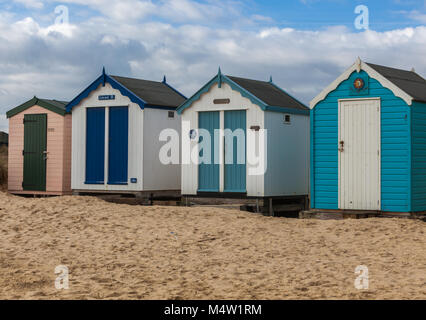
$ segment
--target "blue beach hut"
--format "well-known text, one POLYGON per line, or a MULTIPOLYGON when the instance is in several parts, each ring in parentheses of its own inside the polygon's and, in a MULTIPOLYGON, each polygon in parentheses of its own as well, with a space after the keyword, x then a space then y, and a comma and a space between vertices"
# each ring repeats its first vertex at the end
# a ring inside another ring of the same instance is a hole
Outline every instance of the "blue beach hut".
POLYGON ((311 208, 316 209, 341 210, 355 210, 402 213, 426 211, 426 80, 414 71, 408 71, 366 63, 359 59, 311 102, 311 208))

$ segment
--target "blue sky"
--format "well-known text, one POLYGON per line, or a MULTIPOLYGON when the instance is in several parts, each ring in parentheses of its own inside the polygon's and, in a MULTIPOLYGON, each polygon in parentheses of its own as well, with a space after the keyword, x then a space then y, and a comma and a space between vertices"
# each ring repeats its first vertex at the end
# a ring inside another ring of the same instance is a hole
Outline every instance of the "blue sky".
MULTIPOLYGON (((257 21, 262 24, 313 30, 334 25, 344 25, 354 29, 354 10, 357 5, 367 5, 370 11, 371 28, 378 31, 390 30, 410 26, 424 25, 426 13, 424 0, 270 0, 266 1, 254 0, 241 0, 233 1, 241 12, 247 16, 260 15, 269 19, 262 21, 257 21), (416 18, 416 10, 419 16, 416 18)), ((66 4, 69 8, 71 20, 76 23, 83 21, 89 17, 99 16, 99 10, 92 6, 85 5, 83 1, 75 1, 75 3, 67 3, 67 1, 48 1, 34 0, 10 1, 0 0, 0 11, 13 13, 18 19, 30 16, 40 17, 43 21, 48 15, 53 13, 55 7, 59 4, 66 4)), ((166 20, 154 16, 149 20, 164 21, 166 20)), ((199 1, 192 1, 202 4, 210 1, 199 1)), ((162 3, 154 0, 153 3, 162 3)), ((45 23, 49 23, 46 19, 45 23)))
POLYGON ((224 0, 220 1, 172 0, 123 0, 119 1, 103 0, 0 0, 0 112, 0 130, 7 130, 7 122, 3 116, 6 111, 36 95, 40 97, 70 100, 95 78, 105 65, 108 73, 160 81, 165 73, 172 85, 189 96, 216 73, 219 65, 226 74, 266 80, 272 75, 276 83, 307 104, 359 56, 365 61, 407 69, 415 68, 421 75, 426 76, 426 0, 355 1, 351 0, 224 0), (354 11, 359 4, 369 8, 369 30, 357 30, 353 24, 357 16, 354 11), (69 13, 69 24, 54 23, 59 14, 54 12, 59 5, 65 5, 69 13))

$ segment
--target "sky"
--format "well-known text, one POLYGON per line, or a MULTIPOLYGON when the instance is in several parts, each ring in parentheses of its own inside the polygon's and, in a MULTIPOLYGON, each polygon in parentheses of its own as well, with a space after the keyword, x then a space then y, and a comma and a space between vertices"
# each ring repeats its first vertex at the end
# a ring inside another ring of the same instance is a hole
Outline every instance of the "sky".
POLYGON ((169 83, 187 96, 194 93, 216 74, 219 66, 225 74, 267 81, 272 76, 275 83, 306 104, 334 80, 359 57, 365 61, 409 70, 414 67, 419 74, 426 78, 426 0, 264 0, 123 0, 119 1, 103 0, 0 0, 0 131, 8 131, 7 111, 35 96, 68 101, 74 98, 100 74, 104 65, 108 74, 161 81, 165 74, 169 83), (362 5, 362 12, 355 9, 362 5))

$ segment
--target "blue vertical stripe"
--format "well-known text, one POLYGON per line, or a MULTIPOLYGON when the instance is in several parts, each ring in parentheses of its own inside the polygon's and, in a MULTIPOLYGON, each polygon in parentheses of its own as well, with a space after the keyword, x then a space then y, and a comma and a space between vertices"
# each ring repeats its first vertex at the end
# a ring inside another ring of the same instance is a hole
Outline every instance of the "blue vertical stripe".
POLYGON ((128 184, 128 111, 128 107, 109 107, 109 145, 108 184, 115 185, 123 185, 128 184))
MULTIPOLYGON (((220 128, 220 112, 199 112, 199 129, 207 130, 210 134, 211 140, 211 156, 210 163, 199 163, 198 182, 198 192, 219 192, 219 164, 215 164, 215 154, 218 154, 219 150, 219 146, 215 144, 215 130, 220 128)), ((203 150, 200 150, 200 157, 204 156, 203 155, 203 150)))
POLYGON ((104 172, 105 150, 105 108, 87 108, 86 120, 86 179, 85 184, 104 184, 104 172))
POLYGON ((232 156, 232 163, 225 163, 224 178, 224 192, 237 193, 246 193, 246 115, 246 110, 238 110, 236 111, 225 111, 224 117, 225 141, 225 160, 232 156), (230 132, 235 133, 240 128, 244 133, 243 147, 238 145, 239 142, 237 137, 233 135, 232 142, 227 136, 230 132), (238 163, 239 158, 244 159, 244 163, 238 163), (240 152, 244 152, 244 154, 240 154, 240 152))

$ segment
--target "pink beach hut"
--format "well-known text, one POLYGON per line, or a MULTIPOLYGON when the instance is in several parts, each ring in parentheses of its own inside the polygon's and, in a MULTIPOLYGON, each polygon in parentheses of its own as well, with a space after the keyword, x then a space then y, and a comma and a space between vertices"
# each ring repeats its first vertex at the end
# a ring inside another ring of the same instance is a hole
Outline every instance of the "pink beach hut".
POLYGON ((34 98, 7 112, 9 123, 8 189, 11 194, 42 195, 58 195, 71 194, 71 133, 72 121, 71 114, 67 114, 65 108, 67 102, 52 100, 42 99, 34 98))

